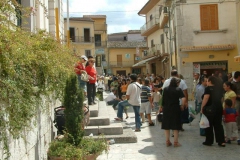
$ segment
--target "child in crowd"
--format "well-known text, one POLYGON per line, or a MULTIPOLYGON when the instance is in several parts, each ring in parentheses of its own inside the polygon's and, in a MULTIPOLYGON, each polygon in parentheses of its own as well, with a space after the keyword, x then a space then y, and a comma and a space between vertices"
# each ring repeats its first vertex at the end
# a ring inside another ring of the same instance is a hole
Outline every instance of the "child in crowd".
MULTIPOLYGON (((129 106, 125 106, 127 107, 124 107, 124 111, 126 115, 126 119, 128 119, 128 114, 127 109, 128 111, 129 106)), ((126 95, 122 95, 121 98, 123 101, 127 100, 127 99, 126 95)))
MULTIPOLYGON (((232 104, 232 100, 230 99, 226 99, 225 102, 225 107, 223 111, 223 120, 225 124, 226 132, 226 143, 232 144, 231 143, 232 140, 236 140, 238 137, 238 130, 236 122, 236 118, 238 115, 238 114, 235 108, 231 108, 232 104)), ((240 145, 240 140, 238 140, 238 145, 240 145)))
POLYGON ((153 110, 156 111, 156 115, 158 111, 160 106, 159 103, 161 96, 160 91, 159 93, 159 88, 156 86, 154 86, 154 92, 152 93, 153 103, 153 108, 154 106, 153 110))

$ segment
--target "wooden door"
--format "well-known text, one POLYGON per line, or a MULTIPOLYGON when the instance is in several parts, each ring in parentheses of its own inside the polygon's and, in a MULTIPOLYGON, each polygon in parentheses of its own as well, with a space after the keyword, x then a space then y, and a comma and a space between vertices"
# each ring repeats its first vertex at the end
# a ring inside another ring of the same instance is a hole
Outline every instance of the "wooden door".
POLYGON ((117 66, 122 66, 122 55, 117 55, 117 66))
POLYGON ((90 42, 90 29, 88 28, 84 28, 84 42, 90 42))

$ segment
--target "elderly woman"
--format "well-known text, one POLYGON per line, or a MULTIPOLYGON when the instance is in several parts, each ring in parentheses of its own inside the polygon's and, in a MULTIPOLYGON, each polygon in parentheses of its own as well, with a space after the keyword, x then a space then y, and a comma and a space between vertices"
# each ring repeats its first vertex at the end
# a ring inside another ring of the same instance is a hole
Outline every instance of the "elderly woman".
POLYGON ((211 75, 208 79, 207 86, 205 90, 201 107, 201 111, 204 115, 205 114, 209 121, 210 125, 210 127, 206 128, 205 131, 206 137, 205 142, 201 143, 204 145, 210 146, 213 144, 214 140, 214 134, 215 134, 216 141, 220 147, 225 147, 225 143, 224 132, 222 124, 222 121, 223 109, 221 100, 223 96, 222 93, 223 93, 221 80, 219 78, 212 76, 211 75), (205 112, 204 107, 209 106, 210 106, 212 105, 215 107, 216 113, 212 115, 207 115, 205 112), (214 128, 214 132, 213 131, 214 128))
POLYGON ((96 93, 96 85, 95 85, 97 78, 97 74, 96 70, 94 66, 95 60, 92 58, 91 57, 88 61, 88 65, 89 64, 86 68, 86 71, 89 76, 89 81, 87 83, 87 89, 88 105, 91 105, 96 104, 94 101, 96 93))
POLYGON ((181 110, 185 109, 184 108, 183 105, 181 107, 180 105, 179 99, 182 99, 182 104, 185 104, 185 100, 183 91, 178 87, 180 83, 181 79, 176 78, 172 78, 169 86, 164 88, 163 93, 162 100, 163 114, 162 129, 164 129, 165 130, 166 144, 167 147, 172 145, 172 143, 170 141, 170 130, 173 130, 174 134, 174 147, 178 147, 181 146, 179 142, 178 144, 178 131, 181 130, 182 126, 181 125, 181 110))
POLYGON ((79 84, 79 88, 83 89, 84 90, 84 94, 86 97, 86 82, 81 79, 81 75, 84 71, 85 73, 85 62, 88 60, 86 56, 84 55, 83 54, 80 58, 80 61, 79 62, 75 64, 75 71, 78 77, 79 84))

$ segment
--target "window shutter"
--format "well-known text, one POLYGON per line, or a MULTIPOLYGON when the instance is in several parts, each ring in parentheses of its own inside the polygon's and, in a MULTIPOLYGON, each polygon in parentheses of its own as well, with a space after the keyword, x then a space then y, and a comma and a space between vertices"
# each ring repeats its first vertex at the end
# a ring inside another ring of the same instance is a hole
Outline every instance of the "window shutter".
POLYGON ((214 4, 210 5, 200 5, 200 14, 201 26, 201 30, 216 30, 220 29, 218 27, 218 6, 217 4, 214 4))
POLYGON ((208 30, 209 28, 209 22, 208 17, 210 16, 208 10, 208 6, 204 5, 200 6, 200 8, 201 16, 200 14, 201 18, 201 30, 208 30))
POLYGON ((219 29, 218 26, 218 10, 217 5, 211 5, 209 6, 210 10, 210 21, 211 27, 210 25, 210 30, 218 30, 219 29))

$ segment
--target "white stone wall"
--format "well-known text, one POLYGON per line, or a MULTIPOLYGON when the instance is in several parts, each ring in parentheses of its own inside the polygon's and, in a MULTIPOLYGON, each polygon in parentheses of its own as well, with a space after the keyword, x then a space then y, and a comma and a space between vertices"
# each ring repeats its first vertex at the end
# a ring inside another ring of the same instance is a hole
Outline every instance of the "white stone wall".
POLYGON ((142 36, 141 36, 140 32, 139 34, 128 34, 127 37, 127 41, 144 41, 144 37, 142 36))
MULTIPOLYGON (((48 101, 45 99, 43 99, 43 108, 39 110, 37 115, 33 118, 32 122, 36 122, 36 124, 32 123, 32 128, 31 130, 27 129, 23 132, 25 136, 24 138, 21 138, 17 140, 12 140, 14 139, 10 138, 9 145, 11 156, 8 160, 47 160, 47 152, 49 145, 51 141, 56 135, 56 128, 55 128, 53 123, 54 117, 54 108, 59 106, 62 104, 58 101, 52 100, 48 101)), ((4 149, 0 149, 0 159, 4 159, 3 150, 4 149)), ((0 148, 1 148, 3 148, 2 144, 0 144, 0 148)))

